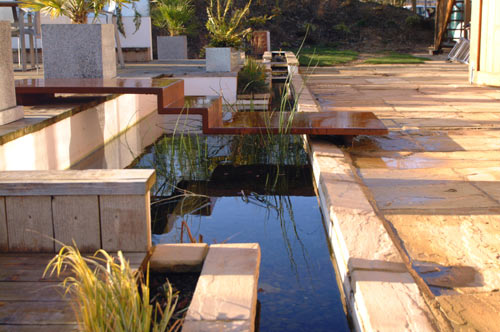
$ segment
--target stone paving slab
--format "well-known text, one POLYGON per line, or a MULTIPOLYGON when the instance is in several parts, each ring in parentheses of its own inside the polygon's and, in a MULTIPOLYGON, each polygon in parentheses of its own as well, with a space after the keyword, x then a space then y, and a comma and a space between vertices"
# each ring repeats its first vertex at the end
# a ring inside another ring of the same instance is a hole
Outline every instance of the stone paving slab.
POLYGON ((438 296, 438 298, 441 308, 449 318, 453 325, 455 331, 474 331, 495 332, 499 330, 498 317, 500 310, 500 292, 484 293, 465 295, 438 296))
MULTIPOLYGON (((500 286, 500 159, 500 88, 472 86, 468 84, 468 68, 461 64, 431 61, 421 65, 344 66, 338 70, 318 68, 314 76, 309 77, 308 83, 312 93, 323 108, 332 109, 340 105, 347 110, 356 111, 364 107, 371 97, 376 105, 374 112, 392 132, 382 137, 362 137, 355 140, 353 147, 344 151, 354 167, 364 188, 364 193, 389 229, 393 230, 404 257, 411 262, 410 271, 418 282, 420 292, 424 294, 440 330, 467 331, 497 331, 500 324, 499 292, 500 286)), ((345 203, 355 201, 350 195, 345 203)), ((338 177, 331 177, 331 181, 338 181, 338 177)))

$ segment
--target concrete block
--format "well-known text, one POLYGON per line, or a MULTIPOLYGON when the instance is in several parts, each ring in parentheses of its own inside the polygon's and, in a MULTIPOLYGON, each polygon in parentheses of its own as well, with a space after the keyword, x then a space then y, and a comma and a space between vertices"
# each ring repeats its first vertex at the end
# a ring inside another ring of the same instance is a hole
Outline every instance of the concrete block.
MULTIPOLYGON (((202 270, 194 295, 185 320, 187 322, 193 321, 197 322, 204 321, 209 323, 235 321, 245 321, 244 325, 251 327, 246 331, 253 331, 256 310, 257 290, 260 262, 260 246, 256 243, 247 243, 245 244, 231 244, 211 245, 202 270)), ((205 330, 197 328, 191 331, 205 330)))
POLYGON ((241 53, 231 48, 227 47, 216 48, 206 48, 206 72, 228 72, 235 71, 241 61, 241 53))
POLYGON ((115 41, 113 25, 109 24, 43 24, 42 28, 44 75, 45 79, 52 78, 111 78, 116 76, 116 60, 115 41))
MULTIPOLYGON (((16 106, 6 109, 0 110, 0 126, 6 124, 19 120, 24 118, 24 110, 23 106, 16 106)), ((0 98, 2 98, 2 94, 0 90, 0 98)))
POLYGON ((6 22, 0 22, 0 111, 2 110, 9 109, 16 106, 16 102, 14 84, 13 65, 13 61, 11 47, 12 47, 10 34, 11 32, 10 23, 5 21, 6 22))
POLYGON ((188 58, 187 53, 187 36, 157 36, 157 44, 158 60, 186 59, 188 58))
POLYGON ((194 243, 192 244, 163 244, 157 245, 150 259, 150 268, 155 271, 162 272, 184 272, 201 271, 204 261, 208 251, 208 245, 205 243, 194 243))

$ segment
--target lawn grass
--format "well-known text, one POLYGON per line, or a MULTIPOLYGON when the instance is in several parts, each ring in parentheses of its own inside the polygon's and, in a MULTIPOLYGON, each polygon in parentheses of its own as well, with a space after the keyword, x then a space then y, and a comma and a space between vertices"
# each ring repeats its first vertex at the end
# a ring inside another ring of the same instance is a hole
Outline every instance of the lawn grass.
POLYGON ((301 66, 329 66, 341 64, 345 63, 350 62, 357 59, 358 53, 354 51, 348 50, 338 50, 334 48, 324 47, 313 47, 309 48, 303 48, 300 52, 298 59, 301 66))
POLYGON ((365 60, 365 63, 370 64, 421 64, 430 59, 422 57, 417 57, 409 54, 393 52, 389 52, 384 55, 380 57, 376 57, 365 60))

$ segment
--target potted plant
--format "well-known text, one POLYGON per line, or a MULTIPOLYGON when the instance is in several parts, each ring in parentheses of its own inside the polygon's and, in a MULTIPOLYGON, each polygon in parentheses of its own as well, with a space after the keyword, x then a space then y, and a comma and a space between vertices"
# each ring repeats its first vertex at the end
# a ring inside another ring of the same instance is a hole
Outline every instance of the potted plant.
POLYGON ((264 65, 249 57, 242 68, 238 73, 237 80, 237 86, 238 100, 237 105, 239 110, 267 110, 269 106, 270 92, 269 94, 270 84, 270 79, 264 65))
POLYGON ((157 47, 158 59, 187 59, 187 38, 185 34, 191 29, 190 24, 195 12, 191 0, 156 0, 155 5, 152 11, 152 23, 159 28, 168 30, 169 36, 157 36, 157 47))
MULTIPOLYGON (((99 14, 103 13, 105 7, 111 4, 112 0, 60 0, 56 1, 50 0, 23 0, 23 7, 31 8, 44 14, 48 14, 52 17, 65 16, 71 20, 72 24, 42 24, 44 78, 110 78, 116 76, 116 61, 114 28, 112 24, 87 24, 88 14, 94 14, 94 22, 99 14)), ((114 0, 118 13, 124 5, 132 3, 137 0, 114 0)))
POLYGON ((207 10, 208 19, 206 25, 210 38, 209 47, 206 48, 206 68, 208 72, 219 71, 231 71, 235 70, 237 66, 242 64, 244 57, 238 50, 241 47, 243 39, 251 32, 250 28, 243 29, 244 18, 249 14, 249 10, 252 0, 249 0, 243 8, 233 9, 233 0, 216 0, 214 5, 214 0, 210 0, 207 10))

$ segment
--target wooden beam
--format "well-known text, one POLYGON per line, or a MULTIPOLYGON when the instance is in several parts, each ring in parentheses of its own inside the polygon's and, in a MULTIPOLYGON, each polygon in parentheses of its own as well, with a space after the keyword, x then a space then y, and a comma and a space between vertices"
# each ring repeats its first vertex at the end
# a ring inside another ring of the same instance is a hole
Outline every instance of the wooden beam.
POLYGON ((51 196, 64 195, 143 195, 149 191, 155 181, 155 171, 151 169, 126 169, 124 170, 69 170, 61 171, 57 170, 45 171, 8 171, 0 172, 0 196, 43 196, 47 195, 51 196))
POLYGON ((455 4, 455 0, 439 0, 438 3, 436 15, 435 34, 434 50, 439 50, 443 41, 445 32, 450 20, 454 4, 455 4))
MULTIPOLYGON (((72 245, 75 243, 81 252, 94 252, 101 248, 101 239, 99 215, 98 195, 90 196, 86 196, 54 196, 52 200, 52 206, 54 230, 54 238, 66 245, 72 245)), ((57 241, 55 245, 57 251, 62 247, 57 241)))
POLYGON ((5 197, 0 197, 0 252, 9 250, 8 249, 8 233, 6 216, 5 205, 5 197))
POLYGON ((16 252, 24 252, 28 251, 37 252, 53 252, 54 248, 51 200, 51 196, 23 196, 21 197, 6 197, 6 210, 9 245, 9 251, 16 252))
POLYGON ((481 46, 482 28, 483 8, 483 0, 479 0, 479 14, 478 19, 479 17, 477 29, 478 29, 477 47, 476 60, 476 67, 475 69, 478 73, 481 69, 481 46))

